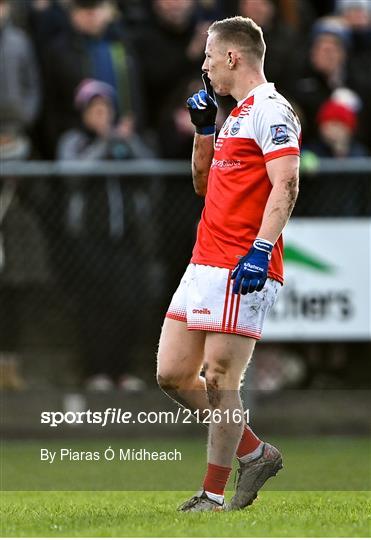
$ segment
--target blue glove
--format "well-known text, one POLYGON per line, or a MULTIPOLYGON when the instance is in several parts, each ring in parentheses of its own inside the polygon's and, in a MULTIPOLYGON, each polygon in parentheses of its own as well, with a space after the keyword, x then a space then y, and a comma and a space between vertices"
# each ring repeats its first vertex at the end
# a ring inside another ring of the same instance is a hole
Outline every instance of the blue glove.
POLYGON ((234 280, 233 291, 234 294, 242 294, 251 293, 255 291, 261 291, 265 284, 267 278, 269 262, 271 258, 271 253, 274 245, 271 242, 258 238, 254 241, 253 245, 247 254, 241 258, 239 262, 232 272, 231 279, 234 280))
POLYGON ((215 126, 217 111, 217 104, 213 90, 208 77, 205 72, 202 77, 203 79, 205 89, 202 89, 187 100, 187 104, 192 123, 196 126, 196 132, 202 135, 209 135, 214 134, 216 130, 215 126))

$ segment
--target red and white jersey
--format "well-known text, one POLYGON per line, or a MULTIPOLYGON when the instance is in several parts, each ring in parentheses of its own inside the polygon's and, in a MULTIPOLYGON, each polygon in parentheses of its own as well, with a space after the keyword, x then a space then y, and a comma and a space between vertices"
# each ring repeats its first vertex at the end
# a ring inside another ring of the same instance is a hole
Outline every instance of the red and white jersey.
MULTIPOLYGON (((235 267, 240 257, 246 254, 256 237, 260 227, 266 203, 272 188, 265 165, 269 160, 288 155, 299 155, 301 132, 299 120, 288 101, 276 91, 273 83, 263 83, 251 91, 245 99, 239 102, 226 120, 219 133, 209 174, 204 208, 199 225, 191 262, 198 264, 222 267, 231 269, 235 267)), ((281 236, 273 248, 268 276, 283 283, 283 244, 281 236)))

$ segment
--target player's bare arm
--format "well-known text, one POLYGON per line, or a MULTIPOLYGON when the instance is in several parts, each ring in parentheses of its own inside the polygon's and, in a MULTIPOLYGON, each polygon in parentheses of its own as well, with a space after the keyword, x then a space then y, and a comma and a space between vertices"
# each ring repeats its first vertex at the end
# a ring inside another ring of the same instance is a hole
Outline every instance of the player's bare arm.
POLYGON ((192 158, 192 173, 194 189, 198 196, 205 196, 207 189, 207 182, 214 151, 214 140, 216 128, 215 124, 217 112, 217 104, 212 86, 206 72, 202 76, 204 84, 204 88, 195 94, 186 101, 192 122, 195 126, 196 132, 195 134, 192 158))
POLYGON ((263 238, 274 244, 282 232, 290 216, 295 204, 299 190, 299 156, 289 155, 277 158, 268 162, 266 165, 268 175, 273 187, 266 204, 261 226, 258 235, 259 238, 263 238))
POLYGON ((299 157, 295 155, 287 155, 268 161, 266 166, 268 177, 272 184, 272 189, 266 203, 260 228, 256 239, 248 253, 240 261, 232 273, 232 277, 234 281, 233 292, 236 294, 240 293, 244 294, 263 290, 268 274, 268 268, 273 248, 284 228, 290 216, 296 201, 299 189, 299 157))
POLYGON ((197 195, 202 196, 206 196, 208 176, 214 152, 214 135, 201 135, 195 132, 192 159, 192 176, 194 189, 197 195))

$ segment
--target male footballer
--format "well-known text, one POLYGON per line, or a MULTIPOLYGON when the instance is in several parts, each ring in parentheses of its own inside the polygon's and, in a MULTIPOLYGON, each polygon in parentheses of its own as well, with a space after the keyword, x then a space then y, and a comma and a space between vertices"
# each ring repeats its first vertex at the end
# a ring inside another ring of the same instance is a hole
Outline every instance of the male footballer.
POLYGON ((260 439, 244 421, 239 389, 244 372, 253 352, 256 341, 260 339, 264 321, 283 282, 283 243, 281 233, 291 214, 298 192, 300 124, 290 104, 264 76, 263 65, 266 48, 261 28, 248 18, 235 17, 214 22, 209 28, 203 67, 205 88, 187 100, 189 112, 196 129, 192 160, 193 183, 196 193, 206 198, 190 263, 171 301, 161 333, 158 356, 158 382, 161 388, 173 398, 202 417, 205 413, 218 411, 209 424, 206 473, 201 492, 180 506, 180 511, 212 511, 241 509, 251 504, 264 483, 282 467, 282 456, 276 448, 260 439), (217 108, 214 92, 219 95, 232 95, 238 103, 225 122, 214 145, 217 108), (235 455, 239 462, 239 473, 235 495, 227 506, 224 501, 224 492, 235 455))

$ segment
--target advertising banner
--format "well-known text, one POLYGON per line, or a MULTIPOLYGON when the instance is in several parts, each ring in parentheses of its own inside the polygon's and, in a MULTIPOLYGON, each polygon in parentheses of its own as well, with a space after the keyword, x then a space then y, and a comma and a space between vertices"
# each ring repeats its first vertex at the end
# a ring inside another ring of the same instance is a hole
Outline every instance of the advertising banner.
POLYGON ((303 340, 331 341, 371 340, 370 296, 371 220, 367 218, 352 219, 311 219, 297 218, 290 221, 284 232, 285 250, 285 284, 280 292, 279 297, 266 322, 264 330, 264 340, 276 341, 303 340))

